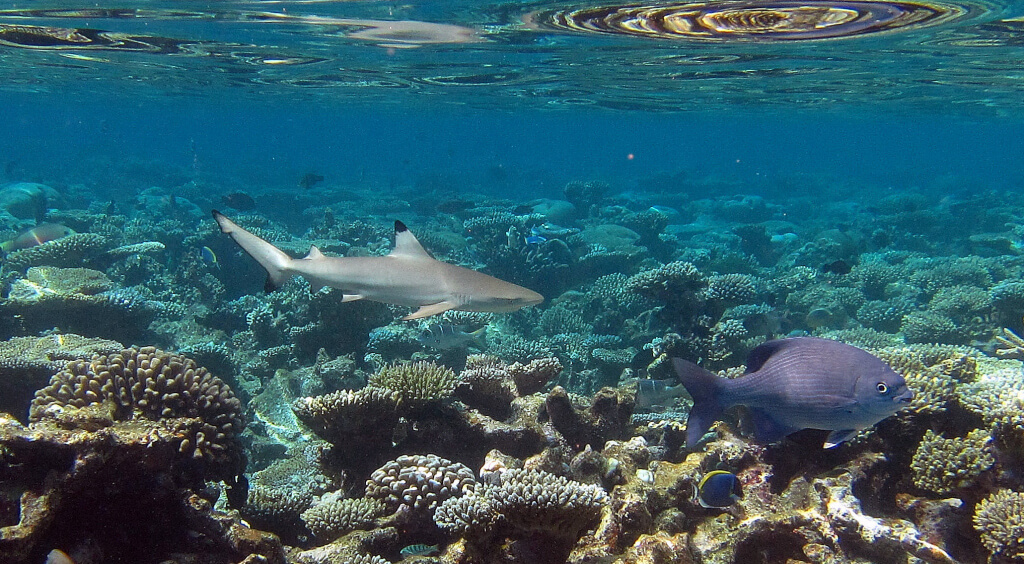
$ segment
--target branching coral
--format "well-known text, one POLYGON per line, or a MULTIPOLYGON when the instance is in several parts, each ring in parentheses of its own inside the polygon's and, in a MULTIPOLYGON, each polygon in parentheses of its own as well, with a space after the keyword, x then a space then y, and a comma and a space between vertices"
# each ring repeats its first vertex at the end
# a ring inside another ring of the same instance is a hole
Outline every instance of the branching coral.
POLYGON ((320 540, 329 542, 347 532, 357 529, 371 528, 375 523, 377 518, 385 514, 385 504, 377 499, 367 498, 326 500, 301 513, 301 518, 311 532, 320 540))
POLYGON ((499 484, 482 486, 463 498, 450 500, 440 505, 434 516, 438 525, 464 536, 476 532, 487 531, 499 526, 507 529, 506 533, 515 536, 531 533, 537 533, 576 540, 577 535, 595 522, 601 510, 608 502, 608 496, 600 486, 583 484, 542 471, 523 469, 509 469, 499 474, 499 484))
POLYGON ((943 495, 970 484, 982 473, 994 464, 995 458, 990 446, 991 438, 989 432, 983 429, 974 429, 966 437, 946 439, 930 430, 926 432, 913 457, 911 464, 914 475, 915 486, 943 495))
POLYGON ((1024 558, 1024 493, 1007 490, 1000 490, 983 499, 976 507, 973 521, 974 527, 981 536, 982 544, 991 552, 992 556, 1009 560, 1024 558))
POLYGON ((369 378, 368 387, 399 393, 399 404, 415 406, 449 398, 454 390, 456 382, 455 373, 450 368, 425 361, 421 361, 409 364, 395 364, 385 367, 369 378))

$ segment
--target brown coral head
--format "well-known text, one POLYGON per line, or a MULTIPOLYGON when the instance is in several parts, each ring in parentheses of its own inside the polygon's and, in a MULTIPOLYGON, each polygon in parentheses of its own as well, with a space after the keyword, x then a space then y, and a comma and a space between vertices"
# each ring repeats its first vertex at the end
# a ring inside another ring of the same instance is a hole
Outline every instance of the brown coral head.
POLYGON ((123 421, 141 417, 152 420, 194 418, 203 422, 198 426, 178 426, 198 429, 182 438, 181 452, 195 458, 215 460, 240 451, 236 439, 245 426, 242 405, 228 385, 189 358, 150 347, 125 349, 115 354, 93 356, 91 360, 76 360, 68 362, 63 369, 51 378, 49 385, 37 391, 30 409, 29 420, 35 423, 49 418, 65 426, 76 427, 74 412, 97 404, 108 406, 113 421, 123 421))

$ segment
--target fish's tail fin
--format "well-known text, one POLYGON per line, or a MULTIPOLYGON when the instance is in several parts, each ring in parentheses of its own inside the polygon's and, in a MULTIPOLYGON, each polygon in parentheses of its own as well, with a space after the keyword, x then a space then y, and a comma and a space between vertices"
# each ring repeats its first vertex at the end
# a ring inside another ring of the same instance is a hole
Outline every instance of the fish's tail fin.
POLYGON ((692 397, 694 403, 688 416, 686 432, 686 446, 691 447, 698 443, 714 422, 720 418, 724 410, 720 398, 723 379, 693 363, 679 358, 673 358, 672 360, 680 381, 692 397))
POLYGON ((268 275, 264 290, 268 292, 278 289, 294 275, 291 269, 292 258, 269 242, 240 227, 217 210, 213 210, 212 214, 222 232, 230 236, 241 248, 261 265, 268 275))
POLYGON ((468 334, 471 338, 471 344, 477 348, 482 350, 486 348, 487 327, 486 325, 468 334))

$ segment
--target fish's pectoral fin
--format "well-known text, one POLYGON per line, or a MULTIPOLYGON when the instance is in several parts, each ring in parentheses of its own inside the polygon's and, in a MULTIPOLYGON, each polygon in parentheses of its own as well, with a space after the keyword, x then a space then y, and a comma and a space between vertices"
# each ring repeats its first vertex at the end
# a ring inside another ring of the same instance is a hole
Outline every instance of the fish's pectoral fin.
POLYGON ((343 294, 342 302, 349 302, 364 299, 364 296, 360 294, 343 294))
POLYGON ((754 435, 756 440, 760 443, 766 444, 776 442, 782 439, 786 436, 801 429, 790 427, 779 422, 768 413, 762 409, 758 408, 749 408, 754 429, 754 435))
POLYGON ((422 305, 422 306, 414 312, 402 318, 402 320, 410 320, 423 318, 439 314, 454 308, 458 306, 458 304, 450 301, 443 301, 438 303, 422 305))
POLYGON ((847 429, 845 430, 834 430, 828 435, 823 446, 827 449, 831 449, 848 440, 859 431, 855 429, 847 429))

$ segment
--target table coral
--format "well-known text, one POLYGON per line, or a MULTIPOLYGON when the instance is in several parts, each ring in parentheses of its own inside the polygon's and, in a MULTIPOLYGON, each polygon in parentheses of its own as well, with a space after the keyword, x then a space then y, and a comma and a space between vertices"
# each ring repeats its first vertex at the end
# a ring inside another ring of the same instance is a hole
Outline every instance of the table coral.
POLYGON ((32 266, 78 267, 100 257, 107 249, 107 240, 100 235, 92 233, 75 233, 62 238, 47 242, 37 246, 13 252, 5 257, 4 270, 13 271, 20 271, 32 266))

